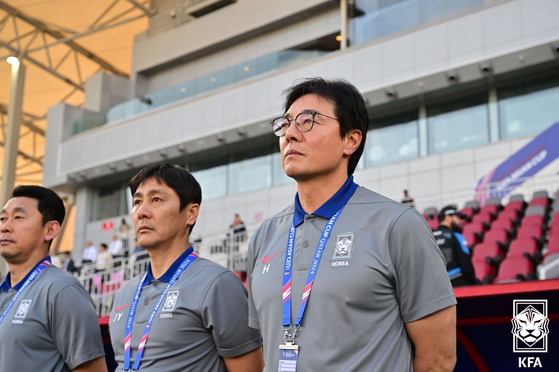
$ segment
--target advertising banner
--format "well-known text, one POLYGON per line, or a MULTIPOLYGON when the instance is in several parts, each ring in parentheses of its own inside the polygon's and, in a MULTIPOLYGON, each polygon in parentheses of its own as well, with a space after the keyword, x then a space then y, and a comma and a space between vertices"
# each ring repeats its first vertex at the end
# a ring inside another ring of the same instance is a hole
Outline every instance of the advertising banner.
POLYGON ((494 197, 498 197, 502 198, 524 182, 529 178, 537 173, 559 157, 559 122, 553 125, 536 137, 529 143, 489 172, 478 181, 475 187, 475 198, 480 205, 484 205, 487 199, 494 197))

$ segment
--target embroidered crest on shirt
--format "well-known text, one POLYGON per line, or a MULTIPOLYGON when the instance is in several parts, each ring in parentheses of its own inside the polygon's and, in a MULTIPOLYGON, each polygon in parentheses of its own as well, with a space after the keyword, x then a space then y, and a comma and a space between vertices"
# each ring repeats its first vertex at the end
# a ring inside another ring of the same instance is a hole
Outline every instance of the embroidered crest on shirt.
POLYGON ((165 303, 161 311, 164 312, 168 312, 173 311, 177 303, 178 298, 179 294, 179 290, 175 290, 173 291, 169 291, 166 296, 165 303))
MULTIPOLYGON (((337 239, 334 252, 333 253, 333 260, 348 260, 351 258, 351 254, 353 249, 354 235, 353 233, 341 233, 336 235, 337 239)), ((332 266, 340 266, 338 265, 334 265, 334 262, 332 266)), ((348 266, 344 264, 343 266, 348 266)))
POLYGON ((14 314, 14 318, 25 318, 25 317, 32 302, 32 300, 22 300, 20 303, 20 304, 15 315, 14 314))

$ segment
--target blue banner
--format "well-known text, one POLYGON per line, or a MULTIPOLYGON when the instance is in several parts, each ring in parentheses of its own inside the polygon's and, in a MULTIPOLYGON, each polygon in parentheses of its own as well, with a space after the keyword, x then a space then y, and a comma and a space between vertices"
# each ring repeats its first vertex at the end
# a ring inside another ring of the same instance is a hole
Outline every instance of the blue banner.
POLYGON ((537 173, 559 157, 559 123, 555 123, 550 127, 535 138, 529 143, 484 176, 477 183, 475 189, 475 198, 481 205, 485 204, 486 200, 492 197, 498 197, 502 198, 508 194, 515 188, 522 184, 530 177, 537 173))

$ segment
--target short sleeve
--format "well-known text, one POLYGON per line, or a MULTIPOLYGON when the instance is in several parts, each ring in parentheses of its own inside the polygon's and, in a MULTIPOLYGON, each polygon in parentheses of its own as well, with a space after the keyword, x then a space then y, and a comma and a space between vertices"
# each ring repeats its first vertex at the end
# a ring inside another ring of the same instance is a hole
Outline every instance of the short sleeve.
POLYGON ((456 304, 456 300, 446 269, 444 258, 434 239, 432 232, 422 217, 414 209, 406 209, 395 221, 388 237, 388 247, 395 271, 395 290, 400 306, 401 316, 406 324, 456 304))
POLYGON ((222 357, 235 357, 240 356, 256 349, 262 345, 262 341, 259 331, 248 326, 248 307, 247 292, 241 281, 231 271, 226 271, 218 276, 210 286, 208 291, 202 302, 201 313, 205 328, 211 329, 213 338, 216 345, 218 354, 222 357))
POLYGON ((248 318, 249 326, 256 329, 260 329, 260 325, 257 311, 256 310, 252 293, 252 281, 251 279, 254 266, 254 243, 256 240, 256 236, 258 232, 256 232, 250 240, 247 258, 247 267, 248 289, 248 318))
POLYGON ((74 369, 84 363, 96 359, 105 355, 98 318, 89 294, 83 288, 76 285, 69 285, 60 290, 52 299, 51 310, 49 314, 51 327, 51 331, 54 342, 61 356, 70 369, 74 369))

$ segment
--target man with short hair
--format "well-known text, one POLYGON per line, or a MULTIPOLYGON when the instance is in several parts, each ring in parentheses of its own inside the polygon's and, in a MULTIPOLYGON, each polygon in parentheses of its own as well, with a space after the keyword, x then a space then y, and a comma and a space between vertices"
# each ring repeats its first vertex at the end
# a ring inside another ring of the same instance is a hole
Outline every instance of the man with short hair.
POLYGON ((118 365, 117 371, 138 370, 145 372, 175 371, 242 372, 262 371, 263 365, 260 333, 247 325, 248 314, 246 289, 237 277, 230 271, 217 264, 197 256, 187 241, 198 216, 202 198, 200 186, 191 174, 181 167, 163 163, 146 167, 131 179, 129 185, 133 198, 132 218, 134 231, 139 245, 146 249, 150 257, 147 272, 129 281, 117 292, 109 324, 112 343, 118 365))
POLYGON ((444 260, 425 221, 416 211, 355 184, 352 176, 363 150, 369 122, 367 110, 363 98, 356 88, 342 80, 329 81, 319 78, 302 80, 287 90, 283 116, 272 121, 272 129, 278 137, 283 168, 286 174, 298 183, 294 204, 264 222, 251 238, 248 253, 249 324, 263 333, 266 371, 452 371, 456 358, 456 321, 454 293, 445 271, 444 260))
POLYGON ((111 243, 109 245, 108 251, 112 256, 114 258, 119 258, 123 256, 123 244, 121 240, 116 234, 113 234, 111 243))
POLYGON ((433 233, 446 262, 447 272, 453 287, 477 284, 479 283, 475 276, 475 272, 471 260, 470 251, 467 245, 466 239, 459 233, 461 229, 461 219, 468 217, 459 212, 455 206, 450 205, 443 208, 438 215, 439 227, 433 233))
POLYGON ((107 372, 99 323, 91 298, 77 279, 53 265, 49 256, 49 249, 53 240, 58 234, 65 215, 65 210, 62 200, 51 190, 38 186, 20 186, 14 189, 12 196, 0 213, 0 255, 8 262, 9 272, 5 280, 0 286, 0 372, 36 371, 75 372, 107 372))
POLYGON ((91 241, 86 241, 86 246, 83 253, 82 259, 82 263, 95 263, 97 259, 97 248, 93 245, 91 241))

